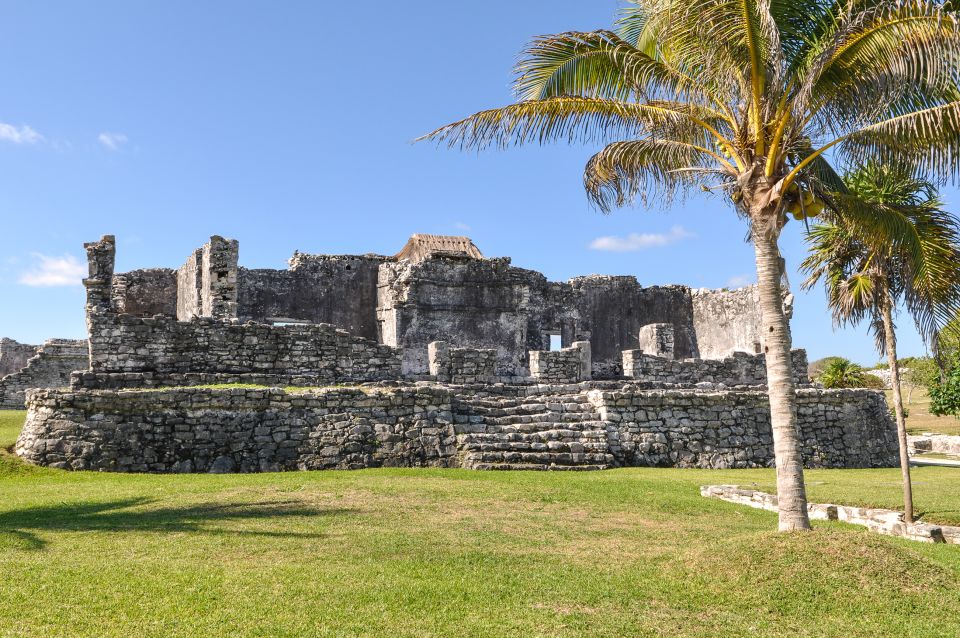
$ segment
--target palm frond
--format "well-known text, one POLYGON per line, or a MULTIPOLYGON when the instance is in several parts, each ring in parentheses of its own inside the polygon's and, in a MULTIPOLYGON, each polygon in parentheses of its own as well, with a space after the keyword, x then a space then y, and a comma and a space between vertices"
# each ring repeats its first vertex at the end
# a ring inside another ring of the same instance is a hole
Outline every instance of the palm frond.
POLYGON ((698 112, 695 105, 662 102, 638 104, 615 100, 578 97, 557 97, 544 100, 531 100, 481 112, 438 129, 422 137, 418 141, 427 139, 463 149, 477 149, 559 141, 574 143, 587 143, 650 134, 671 138, 705 141, 710 132, 703 125, 711 126, 696 116, 710 114, 698 112))
POLYGON ((584 185, 588 195, 602 210, 607 211, 639 198, 645 201, 654 196, 669 200, 682 187, 702 184, 700 175, 708 174, 717 177, 724 175, 723 171, 704 167, 713 160, 707 149, 671 140, 641 139, 632 141, 612 143, 593 156, 587 164, 584 173, 584 185))

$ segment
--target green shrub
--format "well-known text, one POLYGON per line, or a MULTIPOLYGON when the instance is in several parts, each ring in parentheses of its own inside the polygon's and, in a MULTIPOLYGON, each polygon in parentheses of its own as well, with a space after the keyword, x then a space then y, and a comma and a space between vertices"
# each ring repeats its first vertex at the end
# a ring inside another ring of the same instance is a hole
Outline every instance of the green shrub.
POLYGON ((866 375, 861 366, 844 358, 836 357, 825 366, 817 378, 820 383, 826 388, 855 388, 866 387, 869 382, 866 377, 874 375, 866 375))

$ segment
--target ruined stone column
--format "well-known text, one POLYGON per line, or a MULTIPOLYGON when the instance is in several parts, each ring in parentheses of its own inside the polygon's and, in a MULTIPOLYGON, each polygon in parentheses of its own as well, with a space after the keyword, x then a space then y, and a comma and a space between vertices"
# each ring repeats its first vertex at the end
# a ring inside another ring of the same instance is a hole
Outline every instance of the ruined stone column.
POLYGON ((638 335, 639 347, 645 354, 671 360, 675 358, 675 345, 674 325, 667 323, 656 323, 643 326, 640 330, 638 335))
POLYGON ((88 260, 88 278, 82 280, 88 294, 85 308, 91 369, 97 366, 95 353, 103 350, 102 342, 109 337, 100 328, 104 316, 114 312, 112 297, 112 285, 115 261, 115 236, 106 234, 99 241, 84 244, 88 260))
POLYGON ((111 235, 104 235, 99 241, 84 244, 87 253, 89 277, 83 280, 87 295, 86 309, 88 321, 91 313, 109 312, 113 310, 112 303, 112 281, 114 272, 115 254, 115 237, 111 235))
POLYGON ((437 381, 441 382, 445 382, 449 381, 450 375, 450 362, 449 343, 444 341, 433 341, 428 344, 428 357, 429 373, 436 377, 437 381))
POLYGON ((212 317, 220 319, 233 319, 237 318, 238 298, 237 284, 239 244, 237 240, 229 240, 219 236, 212 236, 202 250, 202 316, 212 317))
POLYGON ((592 353, 590 341, 577 341, 572 344, 572 348, 576 349, 579 353, 580 357, 580 370, 579 381, 584 381, 592 379, 592 353))

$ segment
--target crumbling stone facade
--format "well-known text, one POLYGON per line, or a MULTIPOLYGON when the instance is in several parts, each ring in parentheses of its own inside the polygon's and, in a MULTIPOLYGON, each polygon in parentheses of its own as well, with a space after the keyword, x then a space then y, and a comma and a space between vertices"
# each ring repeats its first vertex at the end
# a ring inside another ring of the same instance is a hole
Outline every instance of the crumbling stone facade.
POLYGON ((117 312, 142 317, 148 317, 160 314, 177 317, 177 301, 178 287, 176 270, 167 268, 150 268, 114 274, 112 282, 112 305, 117 312))
POLYGON ((5 337, 0 339, 0 378, 19 371, 26 366, 28 360, 35 355, 39 347, 35 345, 21 343, 5 337))
POLYGON ((72 393, 42 390, 32 392, 28 419, 14 451, 28 461, 57 468, 133 472, 250 472, 287 470, 350 469, 373 467, 449 466, 457 459, 448 392, 438 388, 407 388, 376 391, 330 387, 303 394, 289 394, 279 389, 176 390, 72 393))
POLYGON ((329 324, 277 326, 250 323, 242 324, 221 321, 211 318, 196 318, 185 323, 166 316, 143 318, 113 313, 100 313, 91 318, 89 375, 77 375, 81 384, 90 388, 92 378, 122 380, 129 388, 156 385, 190 385, 192 381, 203 383, 246 382, 309 385, 400 378, 400 362, 396 350, 352 335, 329 324))
POLYGON ((583 341, 574 343, 571 347, 562 349, 558 351, 529 351, 529 366, 531 375, 537 382, 550 384, 561 383, 575 383, 590 379, 592 367, 590 342, 583 341))
POLYGON ((140 316, 174 315, 183 322, 197 316, 272 324, 329 323, 354 335, 397 348, 401 353, 404 375, 428 376, 427 344, 445 340, 454 348, 497 349, 497 377, 523 377, 529 374, 527 351, 549 349, 551 335, 560 335, 563 348, 578 340, 592 343, 592 378, 621 378, 623 349, 646 349, 638 339, 643 328, 655 323, 673 327, 674 358, 723 358, 737 351, 759 353, 760 343, 758 308, 753 287, 732 291, 693 290, 683 286, 641 286, 633 276, 589 276, 553 283, 537 272, 512 266, 509 258, 485 258, 468 238, 415 235, 398 255, 311 255, 295 252, 286 270, 240 268, 238 242, 215 236, 189 256, 179 269, 150 269, 117 274, 113 279, 113 311, 140 316))
POLYGON ((22 410, 25 406, 25 391, 32 388, 65 388, 70 386, 71 375, 74 371, 86 369, 89 361, 87 342, 83 340, 50 339, 38 348, 35 353, 20 370, 0 378, 0 409, 22 410))
MULTIPOLYGON (((166 292, 163 303, 177 313, 123 312, 136 305, 134 289, 171 289, 172 273, 129 276, 119 285, 114 274, 115 242, 111 235, 86 245, 90 274, 87 280, 88 367, 72 375, 70 390, 29 390, 29 416, 16 451, 31 462, 68 468, 128 471, 245 471, 423 465, 485 469, 600 469, 619 466, 752 467, 773 463, 763 355, 743 354, 743 346, 759 336, 747 330, 721 343, 705 328, 704 308, 727 321, 755 321, 757 311, 743 291, 694 292, 682 286, 642 288, 633 277, 581 277, 566 283, 548 282, 542 274, 510 266, 510 259, 485 259, 469 240, 422 235, 410 240, 401 257, 295 256, 288 271, 241 270, 237 242, 214 236, 176 271, 176 304, 166 292), (705 339, 727 358, 698 359, 705 339), (224 383, 256 384, 274 389, 188 387, 224 383), (261 288, 275 283, 280 287, 269 295, 261 288), (285 386, 310 386, 314 389, 279 390, 285 386), (562 348, 549 349, 557 334, 562 348)), ((897 463, 896 431, 880 392, 824 391, 803 386, 797 393, 806 464, 815 467, 873 467, 897 463)), ((805 355, 794 353, 798 381, 804 381, 805 355)))
POLYGON ((491 383, 498 381, 496 373, 496 349, 451 348, 447 342, 436 341, 428 344, 428 354, 430 375, 438 382, 460 385, 466 384, 491 383))

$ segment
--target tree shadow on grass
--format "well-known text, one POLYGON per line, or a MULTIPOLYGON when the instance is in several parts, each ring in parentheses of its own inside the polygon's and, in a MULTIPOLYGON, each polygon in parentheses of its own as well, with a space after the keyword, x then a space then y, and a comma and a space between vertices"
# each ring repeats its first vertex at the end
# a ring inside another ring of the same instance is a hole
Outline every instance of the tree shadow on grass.
POLYGON ((145 497, 103 502, 81 502, 29 507, 0 513, 0 550, 5 546, 36 550, 42 549, 48 544, 36 532, 121 532, 226 534, 286 538, 320 538, 321 533, 250 529, 229 529, 211 524, 217 522, 304 517, 325 517, 352 512, 348 509, 324 509, 305 507, 296 501, 279 501, 231 504, 208 503, 179 507, 167 507, 152 509, 138 509, 153 502, 145 497))

